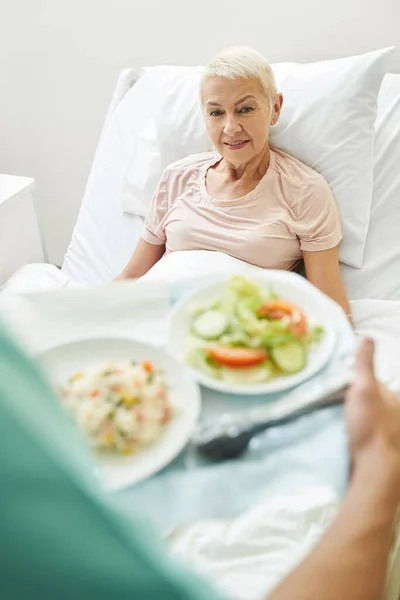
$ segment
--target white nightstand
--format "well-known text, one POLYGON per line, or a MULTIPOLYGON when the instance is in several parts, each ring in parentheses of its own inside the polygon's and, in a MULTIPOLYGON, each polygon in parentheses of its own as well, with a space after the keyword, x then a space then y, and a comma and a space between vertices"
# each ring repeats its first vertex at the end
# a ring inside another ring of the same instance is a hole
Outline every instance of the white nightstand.
POLYGON ((19 268, 27 263, 48 262, 44 239, 36 208, 34 194, 35 182, 32 178, 0 174, 0 286, 19 268))

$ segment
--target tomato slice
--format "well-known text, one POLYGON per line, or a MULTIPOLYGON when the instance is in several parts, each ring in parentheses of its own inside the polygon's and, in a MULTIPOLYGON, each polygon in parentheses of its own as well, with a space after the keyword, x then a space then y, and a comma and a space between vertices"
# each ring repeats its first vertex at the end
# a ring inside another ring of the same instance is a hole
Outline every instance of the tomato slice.
POLYGON ((259 364, 268 359, 268 354, 266 350, 260 349, 261 350, 238 347, 232 347, 214 344, 206 348, 206 350, 210 358, 219 364, 233 368, 244 368, 258 365, 259 364))
POLYGON ((259 316, 274 319, 281 319, 285 317, 289 317, 291 321, 289 327, 293 334, 298 337, 304 337, 307 332, 308 326, 306 317, 303 311, 296 305, 286 300, 277 299, 270 301, 259 308, 258 311, 259 316))

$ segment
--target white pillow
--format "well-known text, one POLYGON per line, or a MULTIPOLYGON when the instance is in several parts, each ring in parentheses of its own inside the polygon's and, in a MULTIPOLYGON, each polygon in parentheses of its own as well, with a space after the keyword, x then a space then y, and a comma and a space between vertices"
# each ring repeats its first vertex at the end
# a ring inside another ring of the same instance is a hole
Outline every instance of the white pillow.
POLYGON ((351 299, 367 299, 400 300, 400 75, 388 74, 384 78, 378 99, 378 114, 376 122, 374 185, 371 209, 370 225, 366 241, 363 265, 362 269, 356 270, 344 265, 342 271, 347 293, 351 299))
POLYGON ((145 216, 149 202, 166 166, 188 155, 211 150, 212 146, 207 136, 199 100, 199 86, 203 67, 160 66, 146 69, 142 78, 145 89, 152 92, 153 104, 151 109, 139 117, 143 123, 125 180, 125 184, 122 196, 122 205, 124 212, 145 216))
MULTIPOLYGON (((305 162, 322 174, 330 185, 337 199, 342 219, 344 238, 340 248, 340 260, 355 267, 361 267, 369 220, 373 181, 373 160, 374 124, 376 116, 376 101, 381 82, 386 70, 387 59, 394 49, 390 48, 355 57, 308 64, 286 63, 273 65, 279 87, 283 93, 285 100, 280 121, 271 133, 271 143, 305 162)), ((147 88, 152 90, 153 102, 152 113, 145 122, 129 167, 122 196, 123 211, 144 215, 163 169, 170 163, 187 155, 209 150, 199 104, 198 85, 202 67, 160 67, 147 70, 143 77, 147 88)))

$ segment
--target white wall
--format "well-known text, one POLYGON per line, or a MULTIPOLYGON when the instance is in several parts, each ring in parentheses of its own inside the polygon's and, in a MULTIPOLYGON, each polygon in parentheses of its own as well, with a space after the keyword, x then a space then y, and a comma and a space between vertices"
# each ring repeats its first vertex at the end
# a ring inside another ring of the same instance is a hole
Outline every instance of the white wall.
MULTIPOLYGON (((11 0, 3 0, 0 21, 0 172, 34 176, 37 182, 38 198, 51 262, 61 263, 74 226, 100 130, 119 71, 124 67, 162 63, 189 64, 203 63, 214 53, 223 47, 234 44, 252 45, 263 52, 270 61, 324 59, 358 53, 393 44, 400 46, 400 0, 238 0, 11 0)), ((400 69, 400 50, 392 67, 400 69)))

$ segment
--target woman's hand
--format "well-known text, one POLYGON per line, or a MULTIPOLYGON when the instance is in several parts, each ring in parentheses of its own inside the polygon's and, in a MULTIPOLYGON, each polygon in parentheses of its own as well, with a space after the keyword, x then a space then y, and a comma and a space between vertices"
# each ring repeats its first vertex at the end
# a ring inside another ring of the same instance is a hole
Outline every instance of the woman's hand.
POLYGON ((303 256, 307 280, 310 282, 340 305, 350 320, 351 318, 351 313, 349 304, 341 276, 338 257, 338 246, 329 250, 317 251, 303 251, 303 256))
POLYGON ((117 280, 132 279, 141 277, 147 273, 161 258, 165 252, 165 245, 161 245, 151 244, 140 238, 136 248, 129 262, 123 271, 116 279, 117 280))

